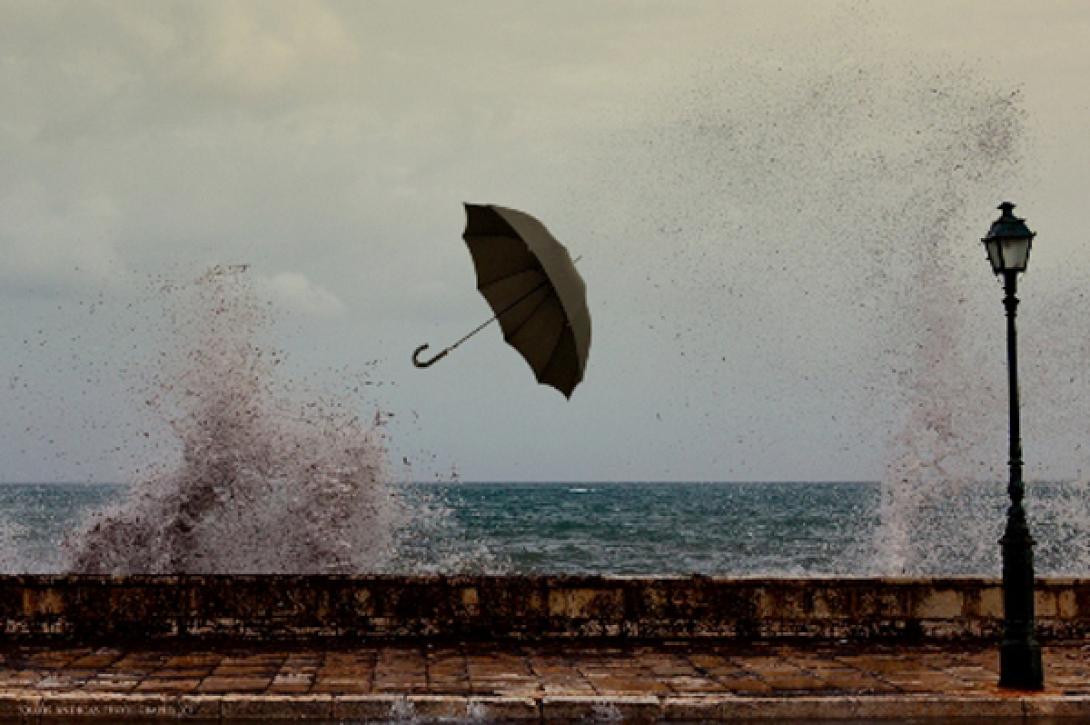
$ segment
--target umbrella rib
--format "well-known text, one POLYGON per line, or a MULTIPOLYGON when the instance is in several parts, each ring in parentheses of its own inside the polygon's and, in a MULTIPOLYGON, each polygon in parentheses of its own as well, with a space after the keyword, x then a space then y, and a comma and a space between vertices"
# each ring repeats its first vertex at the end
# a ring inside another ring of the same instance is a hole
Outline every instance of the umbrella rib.
POLYGON ((549 373, 552 369, 557 359, 556 353, 560 346, 563 338, 563 331, 562 331, 555 344, 549 356, 548 361, 542 369, 539 375, 536 376, 539 382, 542 382, 546 380, 549 373))
MULTIPOLYGON (((509 333, 505 333, 505 338, 509 343, 511 338, 521 330, 533 317, 540 308, 550 299, 550 295, 546 294, 539 303, 535 306, 521 323, 509 333)), ((511 309, 514 304, 503 310, 505 312, 511 309)), ((527 298, 528 294, 519 300, 520 302, 527 298)), ((539 288, 536 288, 532 291, 535 291, 539 288)))
MULTIPOLYGON (((482 330, 494 321, 528 298, 535 292, 549 284, 547 276, 537 285, 526 292, 511 303, 475 328, 446 349, 447 352, 452 351, 473 336, 482 330)), ((545 299, 549 299, 547 294, 545 299)))
POLYGON ((524 275, 533 273, 541 276, 545 282, 548 278, 542 269, 530 267, 491 280, 483 284, 478 284, 478 291, 483 293, 492 286, 512 279, 524 275))

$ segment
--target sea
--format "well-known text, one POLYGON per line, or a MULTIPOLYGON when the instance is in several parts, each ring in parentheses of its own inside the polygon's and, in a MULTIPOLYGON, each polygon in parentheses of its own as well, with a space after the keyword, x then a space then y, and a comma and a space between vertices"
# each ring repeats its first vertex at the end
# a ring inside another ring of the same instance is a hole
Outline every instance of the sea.
MULTIPOLYGON (((907 558, 889 553, 889 509, 883 507, 883 487, 874 482, 584 482, 488 483, 454 482, 402 485, 406 500, 427 500, 432 511, 441 511, 443 525, 401 532, 398 545, 413 553, 401 559, 406 570, 421 572, 486 571, 496 573, 658 575, 669 574, 810 576, 904 574, 999 575, 999 540, 1005 518, 1006 494, 1003 484, 977 485, 959 489, 912 513, 920 550, 946 552, 940 557, 907 558), (454 560, 437 552, 463 552, 454 560)), ((121 484, 0 483, 0 560, 6 573, 46 573, 66 570, 62 544, 90 514, 125 498, 127 487, 121 484)), ((1027 500, 1036 539, 1037 574, 1087 574, 1086 523, 1082 514, 1072 516, 1072 500, 1085 501, 1085 486, 1073 491, 1070 484, 1032 485, 1027 500)))

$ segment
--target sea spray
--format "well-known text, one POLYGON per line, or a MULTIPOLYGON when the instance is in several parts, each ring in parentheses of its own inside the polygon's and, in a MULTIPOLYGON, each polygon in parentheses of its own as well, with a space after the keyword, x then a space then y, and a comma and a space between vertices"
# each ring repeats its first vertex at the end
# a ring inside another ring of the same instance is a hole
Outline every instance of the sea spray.
POLYGON ((982 382, 980 372, 986 369, 989 336, 975 335, 969 321, 976 319, 978 292, 990 290, 988 269, 973 227, 965 227, 964 220, 972 217, 969 205, 982 188, 1015 173, 1022 143, 1024 116, 1018 95, 978 83, 960 87, 936 87, 932 92, 947 99, 942 102, 944 120, 919 142, 918 161, 929 171, 927 184, 906 185, 906 202, 896 215, 898 240, 873 259, 882 267, 897 270, 887 283, 888 302, 883 306, 884 348, 879 358, 894 376, 898 416, 893 419, 888 443, 876 542, 880 556, 873 569, 886 574, 983 573, 998 567, 998 541, 1003 518, 994 511, 993 491, 980 482, 990 480, 998 467, 988 453, 991 436, 981 436, 981 430, 1001 430, 994 386, 982 382))
MULTIPOLYGON (((274 373, 284 357, 260 338, 270 325, 270 308, 260 300, 244 267, 216 267, 189 285, 164 285, 161 291, 168 302, 168 348, 157 353, 154 364, 139 384, 149 413, 165 423, 177 442, 176 461, 150 467, 122 503, 96 514, 64 543, 72 571, 93 573, 350 573, 414 567, 399 550, 399 539, 445 534, 442 506, 419 495, 412 501, 391 481, 381 410, 363 419, 350 411, 360 402, 302 397, 274 373)), ((414 551, 434 559, 434 548, 416 544, 414 551)))
POLYGON ((805 471, 801 478, 835 478, 851 467, 881 470, 882 494, 872 541, 860 542, 853 570, 879 574, 938 572, 995 564, 1003 516, 950 515, 942 508, 967 496, 973 483, 1002 477, 1003 370, 991 364, 1003 317, 979 239, 1012 179, 1027 140, 1021 95, 970 67, 952 65, 940 58, 893 63, 864 37, 837 29, 796 54, 712 62, 705 73, 675 94, 657 128, 634 131, 631 145, 647 175, 627 174, 639 225, 658 231, 645 248, 630 250, 620 262, 656 292, 629 304, 679 357, 666 382, 686 417, 703 410, 708 423, 696 435, 720 440, 717 464, 724 478, 769 477, 768 470, 805 471), (670 317, 686 304, 707 312, 698 317, 670 317), (995 312, 994 326, 980 324, 983 309, 995 312), (778 470, 767 463, 770 450, 781 460, 778 470))
POLYGON ((24 542, 28 537, 29 532, 26 526, 18 522, 6 518, 0 519, 0 573, 4 574, 28 571, 30 563, 26 561, 24 542))

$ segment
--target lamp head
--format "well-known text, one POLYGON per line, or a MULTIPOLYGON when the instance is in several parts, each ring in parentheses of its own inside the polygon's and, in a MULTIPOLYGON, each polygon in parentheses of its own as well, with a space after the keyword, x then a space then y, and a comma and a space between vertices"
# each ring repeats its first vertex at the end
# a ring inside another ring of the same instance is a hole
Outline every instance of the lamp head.
POLYGON ((999 219, 993 222, 987 234, 982 240, 987 252, 989 260, 996 275, 1025 272, 1030 251, 1035 232, 1030 231, 1024 220, 1013 215, 1014 203, 1005 201, 998 206, 1002 213, 999 219))

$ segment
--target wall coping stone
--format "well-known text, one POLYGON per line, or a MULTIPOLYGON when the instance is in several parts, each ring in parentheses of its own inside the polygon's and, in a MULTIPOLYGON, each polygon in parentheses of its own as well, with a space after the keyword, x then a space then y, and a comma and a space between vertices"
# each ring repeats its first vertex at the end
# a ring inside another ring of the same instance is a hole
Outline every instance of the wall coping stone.
MULTIPOLYGON (((983 577, 828 577, 588 576, 240 575, 101 576, 97 575, 0 575, 0 631, 6 640, 66 639, 71 640, 223 639, 253 640, 454 638, 521 639, 612 638, 639 640, 710 638, 757 640, 835 639, 861 640, 979 639, 996 637, 1002 626, 1002 589, 1000 579, 983 577)), ((1083 638, 1090 634, 1090 579, 1060 577, 1037 579, 1038 634, 1043 638, 1083 638)))

